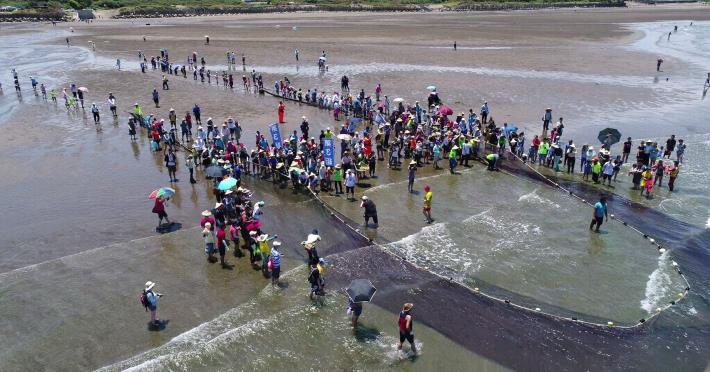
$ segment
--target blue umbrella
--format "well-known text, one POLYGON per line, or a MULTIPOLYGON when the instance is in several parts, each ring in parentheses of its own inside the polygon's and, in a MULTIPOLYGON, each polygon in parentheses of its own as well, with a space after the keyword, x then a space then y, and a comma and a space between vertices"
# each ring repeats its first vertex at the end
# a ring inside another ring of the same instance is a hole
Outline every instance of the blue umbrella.
POLYGON ((507 135, 511 133, 516 132, 518 129, 518 127, 511 123, 508 123, 507 127, 504 127, 505 134, 507 135))
POLYGON ((232 177, 228 177, 220 182, 217 188, 221 191, 225 191, 231 189, 237 185, 237 181, 236 179, 232 177))

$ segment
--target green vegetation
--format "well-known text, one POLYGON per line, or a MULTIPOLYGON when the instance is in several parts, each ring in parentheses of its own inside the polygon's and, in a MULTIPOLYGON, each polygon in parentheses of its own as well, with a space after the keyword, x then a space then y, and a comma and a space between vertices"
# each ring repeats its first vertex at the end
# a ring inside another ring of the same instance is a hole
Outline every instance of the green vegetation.
POLYGON ((39 13, 44 14, 59 12, 63 9, 76 9, 91 8, 96 10, 103 9, 119 9, 118 17, 147 17, 184 16, 208 14, 248 13, 321 10, 342 11, 364 10, 375 11, 407 11, 430 10, 434 7, 452 10, 493 10, 580 6, 624 6, 624 0, 263 0, 259 1, 253 0, 245 2, 237 0, 68 0, 0 0, 0 6, 16 6, 21 8, 23 14, 39 13))

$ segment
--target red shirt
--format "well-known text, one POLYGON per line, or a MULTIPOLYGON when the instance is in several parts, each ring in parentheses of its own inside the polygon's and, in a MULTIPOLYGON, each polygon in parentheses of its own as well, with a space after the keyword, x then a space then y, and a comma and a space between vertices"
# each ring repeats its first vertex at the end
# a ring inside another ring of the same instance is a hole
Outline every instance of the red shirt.
POLYGON ((217 232, 216 236, 217 238, 217 247, 221 247, 223 243, 226 238, 226 234, 224 230, 225 229, 219 229, 217 232))
POLYGON ((210 222, 211 226, 210 230, 213 231, 214 231, 215 224, 215 220, 213 216, 208 216, 210 217, 202 217, 201 221, 200 222, 200 226, 204 228, 206 223, 210 222))
POLYGON ((153 210, 154 213, 158 213, 166 211, 165 210, 164 204, 161 198, 156 198, 153 210))

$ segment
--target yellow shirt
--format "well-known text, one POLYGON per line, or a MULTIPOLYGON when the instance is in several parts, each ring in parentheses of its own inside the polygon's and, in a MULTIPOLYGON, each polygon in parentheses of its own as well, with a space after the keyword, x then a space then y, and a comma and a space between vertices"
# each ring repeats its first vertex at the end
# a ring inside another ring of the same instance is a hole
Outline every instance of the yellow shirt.
POLYGON ((425 195, 424 207, 427 208, 431 208, 432 199, 433 195, 431 191, 428 191, 425 195))
POLYGON ((270 248, 267 241, 262 241, 264 242, 259 242, 259 248, 261 252, 267 256, 271 255, 270 254, 270 248))

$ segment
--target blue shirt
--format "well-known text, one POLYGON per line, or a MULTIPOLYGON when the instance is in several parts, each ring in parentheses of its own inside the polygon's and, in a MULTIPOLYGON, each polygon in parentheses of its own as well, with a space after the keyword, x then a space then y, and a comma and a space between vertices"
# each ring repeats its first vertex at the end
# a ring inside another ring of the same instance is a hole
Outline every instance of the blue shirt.
POLYGON ((280 267, 281 259, 280 253, 274 248, 272 248, 270 253, 273 267, 276 268, 280 267))
POLYGON ((595 217, 601 218, 604 217, 607 209, 607 205, 600 202, 596 202, 594 206, 595 212, 595 217))

